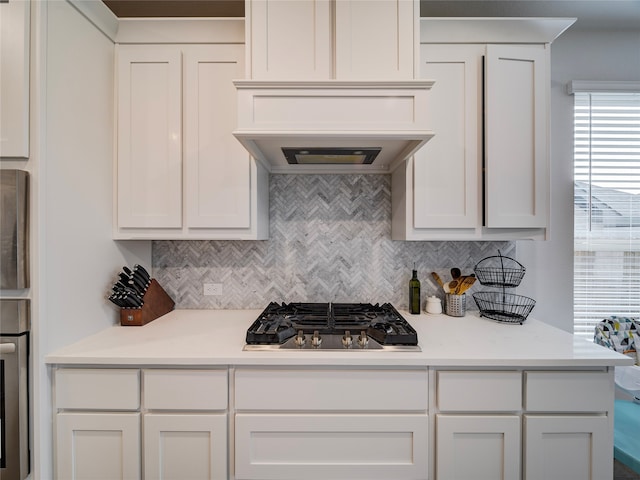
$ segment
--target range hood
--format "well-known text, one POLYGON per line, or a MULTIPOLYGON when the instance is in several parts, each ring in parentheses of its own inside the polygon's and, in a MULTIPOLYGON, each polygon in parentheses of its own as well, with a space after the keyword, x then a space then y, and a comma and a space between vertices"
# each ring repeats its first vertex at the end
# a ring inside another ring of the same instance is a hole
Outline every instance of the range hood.
POLYGON ((238 103, 236 137, 252 155, 274 173, 389 173, 419 149, 432 137, 427 116, 429 91, 433 82, 415 78, 419 69, 419 0, 245 0, 246 79, 235 81, 238 103))
POLYGON ((239 80, 234 82, 238 93, 238 127, 233 133, 249 152, 273 173, 388 173, 426 143, 434 135, 427 127, 426 111, 427 94, 433 82, 424 80, 380 81, 359 80, 285 81, 255 80, 239 80))

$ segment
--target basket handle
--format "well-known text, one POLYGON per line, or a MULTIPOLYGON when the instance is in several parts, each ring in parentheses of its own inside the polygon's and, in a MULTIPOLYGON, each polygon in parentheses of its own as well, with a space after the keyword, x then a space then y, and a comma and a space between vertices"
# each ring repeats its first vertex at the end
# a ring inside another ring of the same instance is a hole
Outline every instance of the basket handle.
POLYGON ((479 268, 480 264, 490 259, 495 258, 500 258, 501 260, 501 268, 504 268, 502 263, 502 259, 507 259, 511 260, 516 263, 523 269, 526 271, 526 268, 519 262, 515 259, 511 257, 508 257, 500 255, 495 255, 487 257, 486 257, 481 260, 475 265, 474 269, 479 268))

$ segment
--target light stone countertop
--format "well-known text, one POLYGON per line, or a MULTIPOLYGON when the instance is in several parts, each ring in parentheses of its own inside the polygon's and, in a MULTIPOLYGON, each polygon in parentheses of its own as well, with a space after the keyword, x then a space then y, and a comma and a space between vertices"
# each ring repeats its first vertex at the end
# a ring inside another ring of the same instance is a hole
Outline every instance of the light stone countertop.
POLYGON ((527 319, 523 325, 500 323, 468 313, 465 317, 426 314, 412 315, 405 311, 399 311, 417 331, 421 352, 375 351, 344 352, 340 351, 243 351, 246 330, 263 310, 176 310, 144 326, 114 326, 49 354, 45 359, 46 363, 65 365, 194 366, 238 365, 329 366, 429 366, 478 367, 581 367, 628 365, 634 363, 632 359, 531 318, 527 319))

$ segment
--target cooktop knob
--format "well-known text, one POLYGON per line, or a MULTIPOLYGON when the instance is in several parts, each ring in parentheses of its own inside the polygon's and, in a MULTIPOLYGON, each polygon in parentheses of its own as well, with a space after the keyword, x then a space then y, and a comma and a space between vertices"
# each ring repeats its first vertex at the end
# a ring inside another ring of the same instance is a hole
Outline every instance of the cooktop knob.
POLYGON ((360 347, 361 348, 366 348, 369 342, 368 335, 367 337, 366 331, 361 331, 360 335, 358 338, 358 344, 360 347))
POLYGON ((294 340, 295 345, 299 347, 299 348, 303 348, 305 344, 305 336, 302 330, 299 330, 297 335, 294 340))
POLYGON ((342 338, 342 343, 345 348, 351 348, 353 343, 353 340, 349 330, 347 330, 342 338))
POLYGON ((322 342, 322 339, 319 334, 319 331, 315 330, 313 336, 311 340, 311 344, 313 348, 319 348, 322 342))

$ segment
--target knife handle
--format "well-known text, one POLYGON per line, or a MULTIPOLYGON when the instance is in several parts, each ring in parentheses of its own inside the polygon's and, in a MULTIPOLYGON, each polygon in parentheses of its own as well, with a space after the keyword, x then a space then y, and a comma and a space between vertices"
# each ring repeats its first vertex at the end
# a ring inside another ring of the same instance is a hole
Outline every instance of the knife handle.
POLYGON ((140 294, 140 295, 144 295, 145 292, 147 288, 147 286, 143 280, 138 276, 134 273, 129 281, 129 284, 133 286, 140 294))
POLYGON ((140 273, 148 284, 151 280, 151 277, 149 273, 142 265, 136 264, 134 266, 134 271, 136 271, 140 273))

